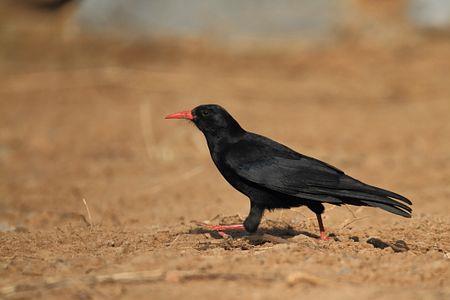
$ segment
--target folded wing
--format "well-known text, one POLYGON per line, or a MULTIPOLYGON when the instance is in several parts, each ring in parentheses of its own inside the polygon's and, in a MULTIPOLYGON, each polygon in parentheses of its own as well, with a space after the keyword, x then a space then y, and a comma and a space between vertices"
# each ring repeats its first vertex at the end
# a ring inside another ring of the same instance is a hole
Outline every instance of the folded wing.
POLYGON ((246 138, 242 140, 229 149, 225 158, 226 165, 236 174, 243 179, 270 190, 303 199, 336 204, 348 204, 378 207, 392 213, 406 217, 411 217, 411 208, 405 204, 412 204, 408 199, 398 194, 363 183, 347 175, 339 169, 313 158, 302 155, 282 145, 262 136, 252 134, 246 138))

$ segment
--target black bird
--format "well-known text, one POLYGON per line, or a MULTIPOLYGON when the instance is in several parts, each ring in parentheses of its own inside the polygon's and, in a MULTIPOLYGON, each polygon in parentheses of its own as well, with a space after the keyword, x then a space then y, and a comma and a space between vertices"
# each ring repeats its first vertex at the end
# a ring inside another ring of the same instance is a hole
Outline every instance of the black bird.
POLYGON ((250 198, 250 212, 243 225, 219 226, 211 226, 214 230, 243 229, 253 234, 257 229, 265 210, 296 207, 305 205, 316 214, 319 225, 321 239, 327 239, 321 216, 324 211, 323 203, 338 205, 347 204, 359 206, 377 207, 392 213, 405 217, 410 218, 412 210, 407 204, 412 205, 411 201, 403 196, 390 191, 366 184, 347 175, 337 168, 314 158, 303 155, 285 146, 266 137, 244 130, 238 123, 225 109, 218 105, 211 104, 198 106, 191 111, 185 111, 168 115, 165 119, 187 119, 192 121, 205 136, 211 156, 216 166, 225 179, 236 189, 250 198))

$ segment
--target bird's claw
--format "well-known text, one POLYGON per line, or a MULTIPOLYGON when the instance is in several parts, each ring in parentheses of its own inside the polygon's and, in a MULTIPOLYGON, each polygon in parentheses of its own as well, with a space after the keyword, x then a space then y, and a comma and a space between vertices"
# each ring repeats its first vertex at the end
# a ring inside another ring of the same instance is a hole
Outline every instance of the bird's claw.
POLYGON ((320 237, 319 239, 323 241, 327 241, 330 240, 326 233, 327 232, 320 232, 320 237))
POLYGON ((225 239, 230 237, 231 236, 224 232, 224 230, 245 230, 244 226, 242 224, 226 225, 213 225, 202 222, 194 221, 195 224, 199 226, 204 227, 211 230, 216 231, 222 238, 226 238, 225 239))

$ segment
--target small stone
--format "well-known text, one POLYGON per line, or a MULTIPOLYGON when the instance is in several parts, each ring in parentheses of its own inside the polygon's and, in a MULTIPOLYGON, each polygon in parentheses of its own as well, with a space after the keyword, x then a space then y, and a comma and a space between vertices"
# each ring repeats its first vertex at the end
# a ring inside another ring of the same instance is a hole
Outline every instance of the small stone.
POLYGON ((359 242, 359 237, 355 236, 352 236, 348 238, 354 242, 359 242))
POLYGON ((388 243, 384 242, 381 240, 377 238, 371 238, 366 241, 367 243, 372 245, 376 248, 380 249, 384 249, 390 246, 388 243))
POLYGON ((406 242, 402 240, 397 240, 393 245, 392 243, 391 248, 396 252, 405 252, 409 250, 409 248, 406 243, 406 242))

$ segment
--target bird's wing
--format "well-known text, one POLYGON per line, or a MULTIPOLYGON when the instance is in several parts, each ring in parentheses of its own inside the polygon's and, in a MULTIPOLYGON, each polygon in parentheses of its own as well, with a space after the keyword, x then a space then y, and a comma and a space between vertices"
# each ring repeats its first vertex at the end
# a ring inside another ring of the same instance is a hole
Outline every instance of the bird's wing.
POLYGON ((242 140, 236 144, 226 153, 225 162, 229 168, 242 178, 275 191, 294 196, 300 192, 305 192, 309 188, 315 186, 337 186, 343 172, 317 160, 299 154, 290 149, 267 143, 263 140, 242 140))
POLYGON ((305 156, 269 139, 256 135, 252 135, 233 145, 227 152, 224 160, 228 168, 241 178, 270 190, 296 197, 323 202, 338 204, 346 203, 360 205, 377 206, 387 210, 385 206, 389 206, 390 211, 405 216, 411 211, 409 207, 391 198, 397 199, 410 204, 409 200, 402 196, 395 193, 365 184, 345 174, 339 169, 313 158, 305 156), (400 210, 399 207, 407 211, 400 210))

